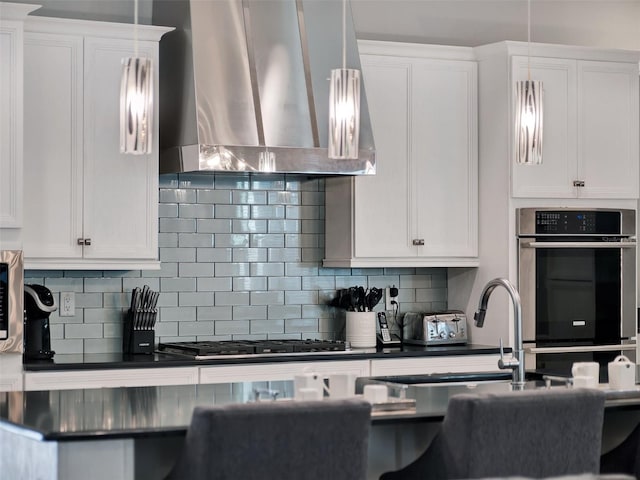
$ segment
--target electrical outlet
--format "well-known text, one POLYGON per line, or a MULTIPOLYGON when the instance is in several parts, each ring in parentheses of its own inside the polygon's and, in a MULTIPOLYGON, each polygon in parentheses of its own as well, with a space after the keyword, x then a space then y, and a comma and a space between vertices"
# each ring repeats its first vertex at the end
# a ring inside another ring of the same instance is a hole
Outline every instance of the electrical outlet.
POLYGON ((68 317, 75 316, 75 296, 74 292, 60 292, 60 310, 59 315, 62 317, 68 317))
POLYGON ((397 289, 394 284, 394 286, 392 287, 387 287, 385 291, 385 310, 389 311, 394 309, 394 307, 391 302, 393 301, 398 302, 397 289), (392 296, 392 291, 391 293, 392 288, 396 294, 395 296, 392 296))

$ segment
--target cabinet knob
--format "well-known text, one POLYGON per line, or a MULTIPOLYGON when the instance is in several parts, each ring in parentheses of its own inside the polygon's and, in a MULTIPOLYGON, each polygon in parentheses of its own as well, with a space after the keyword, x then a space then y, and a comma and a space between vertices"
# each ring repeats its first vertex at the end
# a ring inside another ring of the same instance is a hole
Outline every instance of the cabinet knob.
POLYGON ((82 238, 78 238, 77 240, 77 244, 80 245, 84 245, 84 239, 82 238))
POLYGON ((576 187, 583 187, 585 186, 585 182, 580 180, 574 180, 573 182, 573 186, 576 187))
POLYGON ((425 243, 424 239, 413 239, 412 244, 415 246, 423 246, 425 243))
POLYGON ((91 238, 88 238, 84 240, 84 245, 86 246, 90 246, 91 244, 91 238))

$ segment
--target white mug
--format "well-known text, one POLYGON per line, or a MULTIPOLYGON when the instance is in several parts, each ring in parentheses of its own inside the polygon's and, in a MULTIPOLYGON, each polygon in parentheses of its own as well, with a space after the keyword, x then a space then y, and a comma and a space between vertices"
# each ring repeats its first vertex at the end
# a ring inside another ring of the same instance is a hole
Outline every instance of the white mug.
POLYGON ((386 385, 375 385, 372 384, 364 386, 363 393, 364 399, 372 403, 382 403, 387 402, 388 398, 388 390, 386 385))
POLYGON ((316 396, 321 399, 324 394, 324 382, 323 378, 320 374, 313 372, 308 373, 304 373, 294 376, 294 399, 298 400, 307 399, 311 395, 307 390, 311 389, 317 391, 316 396))
POLYGON ((355 396, 355 387, 356 375, 351 373, 335 373, 328 376, 329 384, 328 392, 330 397, 336 399, 340 399, 349 398, 355 396))
POLYGON ((296 391, 296 395, 295 400, 323 400, 323 392, 315 388, 301 388, 296 391))
POLYGON ((581 376, 592 377, 594 382, 596 386, 599 382, 599 364, 596 362, 575 362, 572 366, 571 372, 574 379, 574 386, 575 384, 575 378, 581 376))
POLYGON ((573 386, 577 388, 596 388, 598 384, 597 380, 594 377, 585 375, 579 375, 573 377, 573 386))
POLYGON ((630 361, 625 355, 619 355, 611 362, 608 365, 609 387, 613 389, 628 389, 635 386, 636 369, 634 363, 630 361))

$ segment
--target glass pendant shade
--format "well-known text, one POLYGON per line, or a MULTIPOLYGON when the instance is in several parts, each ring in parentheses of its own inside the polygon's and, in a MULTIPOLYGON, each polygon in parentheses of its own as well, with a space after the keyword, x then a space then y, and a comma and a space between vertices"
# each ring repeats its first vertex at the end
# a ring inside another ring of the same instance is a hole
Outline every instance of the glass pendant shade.
POLYGON ((334 159, 357 159, 359 154, 360 92, 360 71, 356 69, 349 69, 343 68, 331 70, 330 89, 329 128, 328 157, 334 159))
POLYGON ((152 140, 153 112, 153 79, 152 60, 144 57, 129 57, 122 60, 123 67, 122 72, 120 99, 120 153, 137 154, 151 154, 152 140))
POLYGON ((515 145, 516 163, 520 164, 537 165, 542 164, 543 118, 543 95, 542 82, 527 80, 516 83, 515 140, 515 145))

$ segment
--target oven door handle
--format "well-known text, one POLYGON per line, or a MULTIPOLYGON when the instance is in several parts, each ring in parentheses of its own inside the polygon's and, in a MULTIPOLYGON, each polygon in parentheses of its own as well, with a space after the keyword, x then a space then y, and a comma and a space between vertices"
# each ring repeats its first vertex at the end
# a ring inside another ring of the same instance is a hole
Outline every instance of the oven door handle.
POLYGON ((520 244, 524 247, 531 248, 636 248, 636 241, 630 242, 539 242, 533 241, 520 244))
POLYGON ((636 343, 631 344, 604 345, 588 346, 562 347, 525 347, 524 349, 526 353, 568 353, 577 352, 579 353, 584 352, 607 351, 634 350, 636 349, 636 343))

